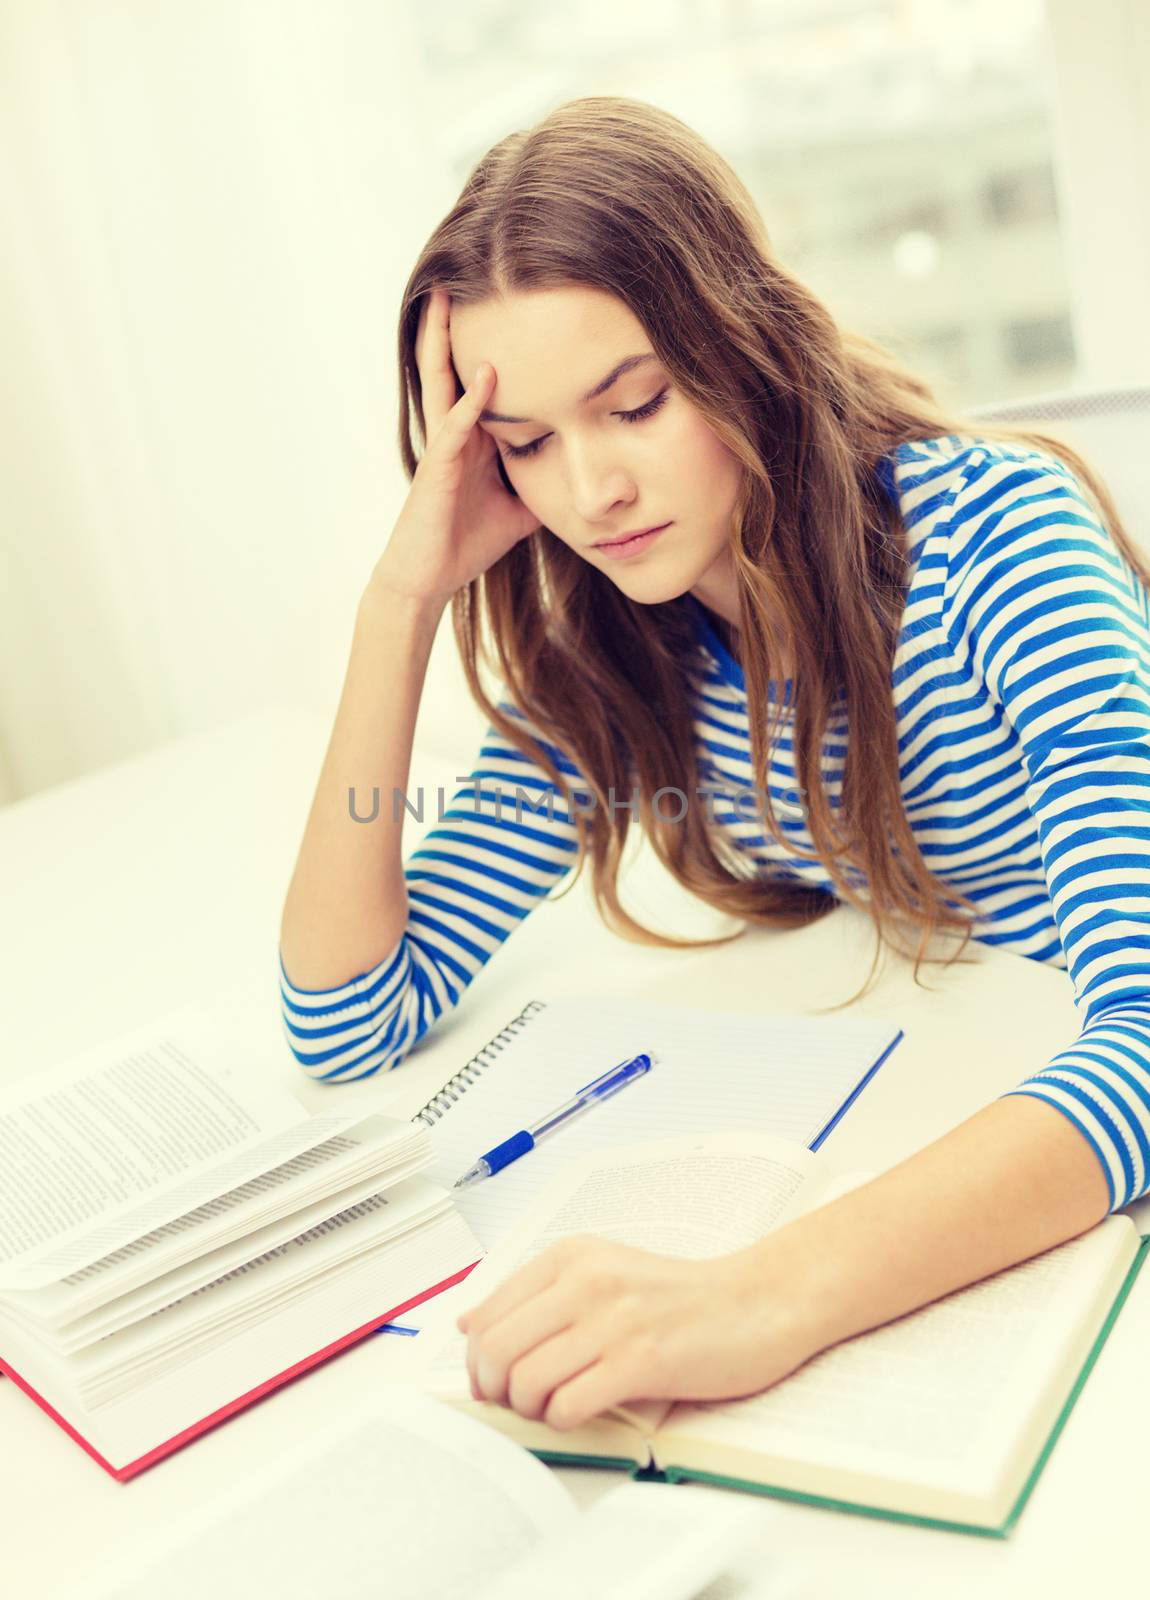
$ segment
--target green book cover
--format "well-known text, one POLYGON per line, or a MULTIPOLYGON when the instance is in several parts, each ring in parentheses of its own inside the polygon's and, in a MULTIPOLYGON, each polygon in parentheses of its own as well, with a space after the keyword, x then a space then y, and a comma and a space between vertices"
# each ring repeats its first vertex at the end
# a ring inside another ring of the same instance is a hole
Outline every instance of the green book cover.
POLYGON ((1007 1537, 1017 1522, 1127 1298, 1150 1249, 1150 1236, 1144 1236, 1101 1328, 1058 1415, 1048 1437, 1005 1520, 996 1527, 904 1513, 732 1477, 670 1465, 664 1470, 652 1465, 639 1466, 630 1458, 579 1455, 537 1448, 531 1453, 552 1464, 621 1469, 640 1481, 691 1482, 708 1483, 767 1496, 890 1521, 1002 1539, 1007 1537))

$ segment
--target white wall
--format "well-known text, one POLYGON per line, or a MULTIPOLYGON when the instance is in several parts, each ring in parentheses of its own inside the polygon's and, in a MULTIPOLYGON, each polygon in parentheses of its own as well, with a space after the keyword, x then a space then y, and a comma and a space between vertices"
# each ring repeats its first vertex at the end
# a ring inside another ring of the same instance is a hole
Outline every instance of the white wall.
POLYGON ((1080 384, 1084 387, 1146 383, 1150 378, 1150 317, 1146 314, 1150 269, 1150 4, 1145 0, 1046 0, 1056 89, 1055 117, 1056 167, 1072 289, 1080 384))
MULTIPOLYGON (((407 491, 396 448, 398 299, 420 244, 454 197, 403 4, 156 0, 0 0, 0 468, 5 510, 0 538, 0 780, 19 796, 278 699, 335 711, 357 600, 407 491)), ((427 727, 443 727, 445 705, 458 710, 460 676, 444 630, 425 707, 427 727)))
MULTIPOLYGON (((0 803, 278 700, 313 708, 330 722, 342 683, 356 602, 407 492, 396 449, 396 317, 399 295, 417 251, 458 190, 441 134, 456 113, 426 84, 407 0, 0 0, 0 803)), ((1059 98, 1055 123, 1085 385, 1148 381, 1150 320, 1142 314, 1150 268, 1150 94, 1150 7, 1142 0, 1047 0, 1059 98)), ((483 724, 466 695, 445 618, 421 711, 418 744, 464 760, 483 724)), ((530 121, 530 84, 499 127, 530 121)))

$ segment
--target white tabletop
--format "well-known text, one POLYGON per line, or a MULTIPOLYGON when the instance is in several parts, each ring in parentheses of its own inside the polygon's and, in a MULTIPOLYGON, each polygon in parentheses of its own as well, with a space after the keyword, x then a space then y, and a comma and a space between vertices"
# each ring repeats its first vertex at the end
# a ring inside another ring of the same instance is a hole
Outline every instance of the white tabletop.
MULTIPOLYGON (((335 1088, 304 1079, 285 1042, 279 1015, 277 949, 280 910, 330 730, 313 717, 277 709, 162 749, 0 810, 0 881, 4 886, 5 1043, 0 1068, 11 1082, 193 1002, 245 1034, 252 1071, 281 1076, 310 1107, 363 1106, 407 1116, 529 1000, 591 991, 729 1009, 806 1011, 847 1000, 865 980, 874 943, 867 918, 845 906, 805 930, 777 933, 753 929, 731 945, 685 952, 629 944, 598 923, 585 881, 564 899, 537 907, 443 1021, 393 1075, 335 1088)), ((940 1596, 1045 1594, 1047 1600, 1125 1581, 1140 1562, 1141 1447, 1145 1352, 1150 1329, 1150 1283, 1143 1276, 1133 1290, 1013 1534, 1002 1542, 772 1500, 771 1531, 802 1570, 813 1596, 940 1596)), ((228 1483, 257 1475, 279 1445, 413 1359, 416 1340, 378 1334, 265 1400, 125 1486, 107 1477, 11 1383, 0 1380, 0 1591, 28 1599, 58 1596, 100 1561, 228 1483)), ((931 1141, 1040 1066, 1079 1031, 1067 973, 973 943, 958 967, 924 967, 917 987, 910 962, 887 954, 879 982, 857 1009, 897 1021, 906 1037, 825 1143, 827 1154, 849 1168, 882 1169, 931 1141)), ((623 899, 639 915, 680 933, 731 930, 661 877, 644 853, 623 899)), ((563 1468, 561 1476, 582 1504, 621 1481, 610 1471, 563 1468)), ((408 789, 448 782, 460 764, 415 752, 408 789)), ((753 1563, 721 1595, 750 1594, 753 1563)))

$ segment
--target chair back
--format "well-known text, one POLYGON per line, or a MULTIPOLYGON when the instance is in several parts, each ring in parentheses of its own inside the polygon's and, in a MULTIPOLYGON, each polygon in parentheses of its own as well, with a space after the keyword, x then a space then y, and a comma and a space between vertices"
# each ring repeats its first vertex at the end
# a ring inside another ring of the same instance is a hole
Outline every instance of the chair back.
POLYGON ((1098 470, 1112 496, 1125 529, 1150 563, 1150 384, 1130 387, 1065 392, 978 407, 968 411, 972 417, 1024 426, 1031 425, 1064 440, 1098 470))

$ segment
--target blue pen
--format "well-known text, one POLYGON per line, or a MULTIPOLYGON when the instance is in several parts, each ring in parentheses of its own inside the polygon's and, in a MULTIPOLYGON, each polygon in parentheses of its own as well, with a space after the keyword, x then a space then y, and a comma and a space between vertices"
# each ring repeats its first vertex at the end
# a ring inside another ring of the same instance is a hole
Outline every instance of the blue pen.
POLYGON ((593 1105, 605 1099, 646 1073, 656 1059, 652 1054, 643 1054, 622 1062, 577 1092, 575 1097, 527 1130, 521 1130, 483 1155, 455 1184, 455 1188, 464 1187, 491 1176, 532 1149, 540 1139, 552 1133, 593 1105))

